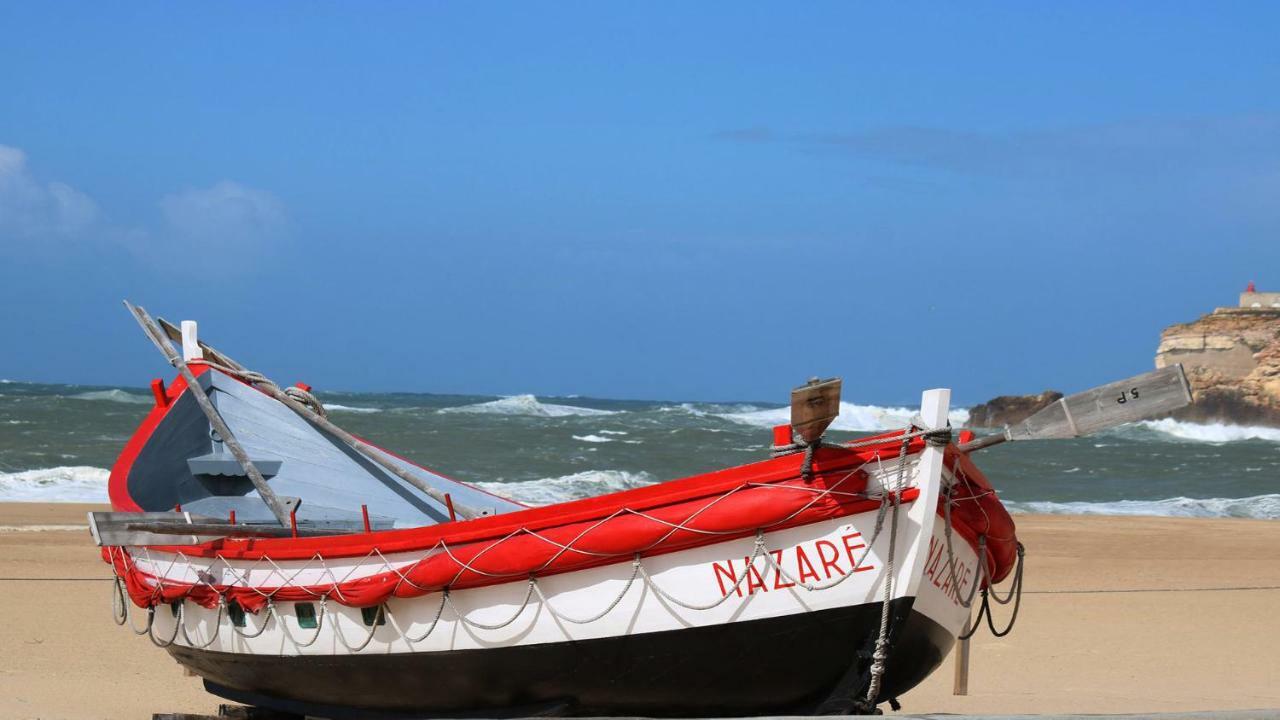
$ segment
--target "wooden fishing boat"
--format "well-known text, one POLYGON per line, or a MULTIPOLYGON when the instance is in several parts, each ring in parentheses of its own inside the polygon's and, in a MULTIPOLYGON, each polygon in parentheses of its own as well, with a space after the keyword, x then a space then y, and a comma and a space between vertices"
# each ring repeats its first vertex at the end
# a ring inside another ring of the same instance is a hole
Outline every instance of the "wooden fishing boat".
MULTIPOLYGON (((527 507, 458 482, 355 438, 333 424, 304 389, 283 390, 183 331, 129 306, 151 338, 180 372, 172 383, 154 382, 155 405, 124 449, 109 478, 112 513, 91 513, 92 531, 116 577, 116 621, 164 648, 217 695, 257 706, 321 717, 431 717, 547 714, 693 716, 868 712, 912 688, 937 667, 970 621, 972 606, 986 609, 991 586, 1010 578, 1012 593, 1020 588, 1022 552, 1012 520, 969 452, 994 443, 948 427, 949 390, 925 391, 919 417, 908 427, 847 443, 822 439, 839 406, 839 381, 813 382, 793 392, 792 424, 774 429, 775 456, 750 464, 637 489, 543 507, 527 507)), ((1122 413, 1164 409, 1186 390, 1167 370, 1125 382, 1138 389, 1122 413)), ((1008 431, 998 438, 1047 437, 1063 432, 1060 420, 1008 431)), ((1091 422, 1091 410, 1063 403, 1060 410, 1073 425, 1091 422)))

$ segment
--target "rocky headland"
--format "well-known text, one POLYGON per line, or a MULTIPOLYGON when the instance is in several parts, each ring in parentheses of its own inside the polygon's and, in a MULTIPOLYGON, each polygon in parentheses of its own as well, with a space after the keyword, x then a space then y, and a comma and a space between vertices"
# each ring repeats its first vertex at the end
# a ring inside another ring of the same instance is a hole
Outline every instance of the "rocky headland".
POLYGON ((996 428, 1021 422, 1031 415, 1063 397, 1062 392, 1047 390, 1037 395, 1013 396, 1000 396, 969 409, 969 424, 975 427, 996 428))
POLYGON ((1164 330, 1156 355, 1156 367, 1183 363, 1192 391, 1194 403, 1176 412, 1174 418, 1199 422, 1218 422, 1245 425, 1267 425, 1280 427, 1280 309, 1240 307, 1218 309, 1192 322, 1174 325, 1164 330))
MULTIPOLYGON (((1256 293, 1251 286, 1240 297, 1240 306, 1218 308, 1194 321, 1172 325, 1163 331, 1155 356, 1156 368, 1182 362, 1192 391, 1194 403, 1173 413, 1175 419, 1204 423, 1280 426, 1280 293, 1256 293)), ((1048 390, 1036 395, 997 397, 970 410, 970 424, 976 427, 998 427, 1017 423, 1063 396, 1059 392, 1048 390)))

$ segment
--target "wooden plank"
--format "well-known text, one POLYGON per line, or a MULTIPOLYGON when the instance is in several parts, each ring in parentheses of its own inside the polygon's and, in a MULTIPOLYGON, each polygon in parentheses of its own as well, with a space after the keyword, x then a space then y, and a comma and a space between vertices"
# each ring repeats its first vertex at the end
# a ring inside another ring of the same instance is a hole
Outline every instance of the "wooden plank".
POLYGON ((1190 404, 1192 399, 1182 364, 1174 364, 1154 371, 1111 383, 1065 397, 1039 411, 1023 422, 1006 429, 1004 434, 985 437, 960 446, 961 451, 968 452, 1008 441, 1039 439, 1056 439, 1086 436, 1108 428, 1143 419, 1163 415, 1190 404))
POLYGON ((807 443, 811 444, 821 437, 840 412, 840 399, 842 382, 840 378, 834 378, 823 381, 814 378, 805 385, 791 390, 791 424, 795 432, 807 443))
POLYGON ((971 619, 966 619, 961 635, 961 639, 958 640, 955 655, 955 660, 953 684, 953 695, 964 696, 968 694, 968 684, 970 660, 970 638, 962 636, 969 635, 971 619))

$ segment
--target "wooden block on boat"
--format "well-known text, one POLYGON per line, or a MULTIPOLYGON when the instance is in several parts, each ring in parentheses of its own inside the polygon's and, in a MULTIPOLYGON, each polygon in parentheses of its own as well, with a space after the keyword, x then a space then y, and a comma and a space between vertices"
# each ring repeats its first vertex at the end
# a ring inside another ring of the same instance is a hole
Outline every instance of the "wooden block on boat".
POLYGON ((791 424, 797 434, 807 443, 812 443, 820 437, 839 414, 842 381, 839 377, 821 381, 815 378, 803 386, 793 389, 791 396, 791 424))

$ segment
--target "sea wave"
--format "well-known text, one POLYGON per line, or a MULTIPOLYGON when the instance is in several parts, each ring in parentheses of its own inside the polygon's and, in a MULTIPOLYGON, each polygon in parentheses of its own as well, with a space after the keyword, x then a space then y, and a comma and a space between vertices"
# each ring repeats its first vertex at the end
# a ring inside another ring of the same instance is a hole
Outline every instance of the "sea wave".
POLYGON ((766 411, 771 409, 748 403, 719 403, 685 402, 677 405, 665 405, 657 408, 657 412, 668 412, 683 413, 699 417, 704 417, 708 415, 745 414, 761 411, 766 411))
POLYGON ((104 502, 108 501, 107 486, 109 471, 101 468, 85 466, 66 466, 7 473, 0 473, 0 501, 77 502, 104 502))
POLYGON ((110 389, 108 390, 90 391, 69 396, 69 399, 96 401, 108 401, 132 404, 149 404, 153 402, 152 398, 118 389, 110 389))
POLYGON ((531 505, 547 505, 620 491, 650 485, 656 482, 655 478, 647 472, 633 472, 618 470, 591 470, 558 477, 514 482, 479 482, 474 485, 487 491, 531 505))
POLYGON ((364 414, 377 413, 384 411, 380 408, 358 407, 326 403, 322 405, 326 411, 331 411, 364 414))
POLYGON ((492 401, 468 405, 438 409, 439 413, 464 413, 543 417, 591 416, 614 415, 616 411, 589 408, 540 402, 534 395, 525 394, 507 397, 492 401))
MULTIPOLYGON (((838 431, 861 432, 878 431, 902 428, 918 413, 917 409, 901 407, 888 407, 841 402, 839 415, 830 427, 838 431)), ((718 417, 738 423, 759 427, 770 427, 790 423, 790 407, 783 407, 745 412, 712 413, 718 417)), ((954 427, 967 425, 969 417, 968 409, 953 409, 949 414, 949 420, 954 427)))
POLYGON ((1125 500, 1106 502, 1050 502, 1046 501, 1004 502, 1010 512, 1021 513, 1096 515, 1129 516, 1161 516, 1174 517, 1280 519, 1280 494, 1269 494, 1242 498, 1198 498, 1178 497, 1155 500, 1125 500))
POLYGON ((1280 428, 1213 423, 1205 424, 1187 422, 1167 418, 1158 420, 1138 422, 1138 427, 1152 430, 1162 435, 1182 440, 1215 444, 1251 440, 1260 440, 1280 442, 1280 428))
POLYGON ((583 442, 596 443, 602 443, 613 442, 613 439, 594 434, 589 434, 584 436, 572 435, 573 439, 583 442))

